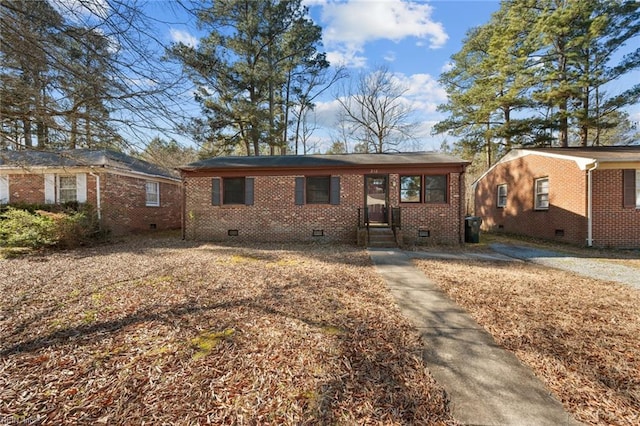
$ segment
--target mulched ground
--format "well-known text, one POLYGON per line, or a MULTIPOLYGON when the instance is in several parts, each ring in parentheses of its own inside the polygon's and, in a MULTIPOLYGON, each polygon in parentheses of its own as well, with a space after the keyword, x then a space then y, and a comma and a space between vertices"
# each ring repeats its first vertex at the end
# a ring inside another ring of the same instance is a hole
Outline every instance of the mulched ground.
POLYGON ((0 424, 19 421, 46 424, 453 424, 442 388, 433 381, 420 358, 422 347, 417 333, 400 314, 383 283, 375 273, 365 252, 354 247, 305 245, 236 247, 189 243, 167 238, 153 239, 143 238, 113 245, 0 259, 0 424))
POLYGON ((499 344, 511 351, 552 389, 567 409, 580 421, 588 424, 611 425, 640 425, 640 291, 620 284, 595 280, 533 264, 477 261, 439 260, 416 260, 417 266, 491 333, 499 344))

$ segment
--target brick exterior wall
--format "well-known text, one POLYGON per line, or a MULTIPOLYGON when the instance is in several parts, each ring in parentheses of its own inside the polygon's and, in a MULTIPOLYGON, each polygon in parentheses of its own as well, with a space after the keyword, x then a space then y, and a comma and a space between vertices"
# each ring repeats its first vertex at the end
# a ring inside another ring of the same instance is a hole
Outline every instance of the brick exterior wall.
POLYGON ((164 230, 179 229, 181 222, 181 182, 170 183, 163 181, 159 182, 160 194, 160 206, 146 206, 146 194, 145 183, 154 179, 141 179, 127 176, 112 174, 103 174, 101 178, 101 190, 103 223, 113 234, 120 235, 135 232, 154 230, 164 230))
POLYGON ((533 155, 528 155, 495 166, 488 174, 477 183, 475 194, 475 215, 481 217, 483 221, 481 230, 500 231, 581 245, 585 245, 587 237, 587 172, 580 170, 574 161, 533 155), (536 178, 549 178, 549 210, 534 210, 534 187, 536 178), (506 207, 502 208, 497 207, 497 187, 501 184, 507 184, 507 198, 506 207))
MULTIPOLYGON (((303 175, 264 175, 254 176, 254 205, 212 205, 212 178, 219 176, 185 176, 185 238, 200 240, 281 241, 330 241, 357 242, 358 209, 365 207, 364 175, 341 173, 340 178, 340 205, 320 204, 295 205, 295 177, 303 175), (238 236, 228 236, 228 230, 238 230, 238 236), (323 230, 323 236, 313 236, 313 230, 323 230)), ((402 229, 405 244, 428 243, 440 243, 455 244, 460 242, 462 221, 460 206, 459 181, 457 173, 451 174, 449 179, 450 203, 436 205, 399 203, 399 174, 390 173, 389 178, 389 206, 402 208, 402 229), (430 229, 430 238, 417 238, 418 229, 430 229)))
POLYGON ((399 178, 397 174, 391 175, 391 182, 390 199, 392 207, 401 207, 402 217, 402 229, 403 241, 405 245, 432 245, 441 244, 450 245, 459 243, 464 241, 464 211, 459 203, 464 202, 464 183, 460 184, 460 173, 449 173, 448 178, 448 199, 446 203, 400 203, 399 178), (419 237, 419 231, 428 231, 429 237, 419 237))
POLYGON ((593 175, 593 245, 600 247, 635 248, 640 248, 640 208, 623 208, 623 170, 594 170, 593 175))
POLYGON ((44 175, 33 175, 25 174, 21 175, 17 174, 9 174, 9 200, 11 204, 44 204, 45 197, 44 192, 44 175))
MULTIPOLYGON (((165 181, 160 182, 160 207, 146 207, 146 196, 145 183, 147 179, 137 178, 107 173, 100 173, 100 181, 102 225, 114 235, 122 235, 132 232, 151 230, 154 223, 157 230, 179 229, 181 224, 181 204, 182 200, 181 183, 177 182, 170 183, 165 181)), ((45 204, 44 183, 44 174, 33 174, 9 174, 9 182, 10 204, 26 203, 31 204, 45 204)), ((87 203, 97 207, 96 177, 86 172, 87 196, 87 203)), ((65 174, 74 174, 73 170, 67 170, 65 174)))
MULTIPOLYGON (((528 155, 495 166, 489 173, 478 182, 475 192, 475 214, 483 219, 482 230, 500 231, 557 241, 561 241, 583 246, 587 244, 588 232, 587 210, 588 184, 588 172, 580 169, 573 160, 534 155, 528 155), (549 210, 534 211, 534 183, 536 178, 549 177, 549 210), (508 188, 507 205, 503 208, 497 208, 497 186, 506 183, 508 188)), ((623 208, 623 185, 622 170, 595 169, 592 173, 592 218, 592 245, 596 247, 640 248, 640 210, 633 208, 623 208)))

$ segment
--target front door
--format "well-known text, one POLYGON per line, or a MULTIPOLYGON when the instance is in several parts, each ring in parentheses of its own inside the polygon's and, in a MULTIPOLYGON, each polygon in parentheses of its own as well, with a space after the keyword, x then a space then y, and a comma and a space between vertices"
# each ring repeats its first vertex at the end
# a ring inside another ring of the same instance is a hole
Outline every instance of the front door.
POLYGON ((366 206, 368 210, 368 214, 369 222, 374 223, 388 223, 387 214, 387 207, 388 177, 385 175, 365 175, 366 201, 366 206))

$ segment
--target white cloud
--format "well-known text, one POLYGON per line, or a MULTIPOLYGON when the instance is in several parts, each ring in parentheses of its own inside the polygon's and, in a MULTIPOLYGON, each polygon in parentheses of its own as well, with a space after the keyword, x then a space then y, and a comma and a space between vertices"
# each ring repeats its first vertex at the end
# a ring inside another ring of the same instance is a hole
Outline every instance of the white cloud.
POLYGON ((414 74, 406 77, 404 74, 396 73, 394 76, 398 81, 401 86, 407 89, 405 97, 410 100, 412 104, 412 108, 431 114, 436 112, 437 106, 447 100, 447 93, 437 80, 433 78, 430 74, 414 74))
POLYGON ((448 61, 441 67, 441 71, 442 73, 447 72, 453 69, 454 65, 453 62, 449 61, 448 61))
POLYGON ((396 56, 395 52, 391 51, 386 51, 388 52, 384 55, 383 59, 388 62, 393 62, 396 60, 396 56))
POLYGON ((368 43, 384 39, 398 42, 409 37, 414 37, 418 39, 418 43, 428 41, 430 49, 442 47, 448 38, 442 24, 431 19, 432 8, 429 4, 413 1, 391 0, 378 0, 372 1, 356 0, 318 2, 314 4, 322 4, 321 20, 324 27, 323 40, 326 46, 338 52, 346 59, 344 63, 350 64, 349 58, 363 52, 364 46, 368 43))
POLYGON ((187 46, 192 47, 196 47, 198 44, 198 39, 187 31, 175 29, 176 28, 170 28, 170 35, 171 41, 177 43, 181 43, 187 46))
POLYGON ((362 68, 366 66, 367 58, 361 55, 362 50, 345 51, 334 50, 327 52, 327 59, 332 65, 337 66, 344 66, 354 68, 362 68))

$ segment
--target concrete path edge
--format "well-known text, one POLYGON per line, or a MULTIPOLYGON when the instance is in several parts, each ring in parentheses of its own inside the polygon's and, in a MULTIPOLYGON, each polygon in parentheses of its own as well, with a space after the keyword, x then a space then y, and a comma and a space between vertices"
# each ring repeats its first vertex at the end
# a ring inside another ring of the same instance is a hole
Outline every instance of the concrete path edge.
POLYGON ((452 414, 458 422, 468 425, 579 425, 538 378, 510 352, 498 346, 491 335, 480 326, 417 268, 412 263, 410 257, 398 249, 369 249, 368 251, 378 273, 385 281, 403 314, 415 324, 424 342, 423 358, 428 369, 449 395, 452 414))

